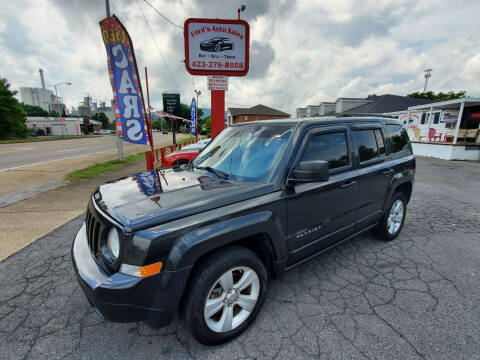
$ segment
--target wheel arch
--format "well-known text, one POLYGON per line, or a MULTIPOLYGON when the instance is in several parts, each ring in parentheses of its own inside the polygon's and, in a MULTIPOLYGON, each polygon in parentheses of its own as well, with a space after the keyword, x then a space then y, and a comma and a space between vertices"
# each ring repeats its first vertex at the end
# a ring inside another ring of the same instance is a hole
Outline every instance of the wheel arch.
POLYGON ((410 201, 412 193, 413 187, 413 185, 411 181, 406 181, 396 186, 392 195, 397 192, 398 192, 402 193, 405 197, 407 201, 407 205, 409 201, 410 201))

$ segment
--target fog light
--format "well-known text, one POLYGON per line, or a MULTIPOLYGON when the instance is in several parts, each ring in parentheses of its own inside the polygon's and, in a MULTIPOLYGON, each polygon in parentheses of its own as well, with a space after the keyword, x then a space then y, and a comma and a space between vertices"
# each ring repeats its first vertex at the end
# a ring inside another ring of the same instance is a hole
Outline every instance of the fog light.
POLYGON ((136 266, 127 264, 121 264, 120 268, 120 272, 126 274, 138 277, 142 277, 142 278, 154 275, 160 272, 162 267, 162 262, 158 262, 156 263, 141 267, 136 266))

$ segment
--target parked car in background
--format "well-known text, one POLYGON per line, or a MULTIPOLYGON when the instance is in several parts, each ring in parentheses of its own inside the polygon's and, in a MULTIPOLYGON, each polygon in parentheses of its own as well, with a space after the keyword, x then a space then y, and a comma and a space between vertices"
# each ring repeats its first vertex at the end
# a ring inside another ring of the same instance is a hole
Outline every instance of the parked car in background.
POLYGON ((95 131, 94 134, 95 135, 109 135, 111 134, 111 130, 106 129, 102 129, 102 130, 95 131))
POLYGON ((168 134, 168 130, 166 129, 162 129, 162 134, 168 134))
MULTIPOLYGON (((92 195, 86 213, 86 220, 77 235, 71 248, 74 270, 81 287, 90 302, 106 320, 124 322, 142 321, 153 327, 168 326, 180 309, 186 326, 200 342, 211 345, 226 342, 246 330, 260 311, 266 297, 269 278, 281 276, 287 271, 332 248, 372 229, 381 240, 392 241, 399 235, 403 227, 414 181, 416 164, 407 133, 397 120, 379 118, 319 118, 315 119, 284 119, 276 121, 260 121, 234 125, 224 129, 200 152, 191 165, 139 173, 103 184, 92 195)), ((301 306, 305 296, 294 297, 292 307, 301 306)), ((401 253, 395 252, 395 261, 401 261, 401 253)))
POLYGON ((187 164, 195 158, 199 152, 201 150, 212 140, 209 138, 200 140, 196 143, 187 145, 180 150, 174 152, 170 154, 165 157, 165 166, 169 167, 171 166, 178 165, 187 164))

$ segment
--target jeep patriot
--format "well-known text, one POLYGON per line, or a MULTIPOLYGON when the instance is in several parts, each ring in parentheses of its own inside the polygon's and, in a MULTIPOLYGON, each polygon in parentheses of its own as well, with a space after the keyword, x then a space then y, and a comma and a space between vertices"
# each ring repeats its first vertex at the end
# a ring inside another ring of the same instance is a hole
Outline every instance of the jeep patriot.
POLYGON ((108 320, 122 322, 141 321, 154 328, 168 325, 180 310, 187 327, 201 343, 213 345, 227 341, 237 336, 253 322, 265 300, 269 278, 281 276, 284 272, 366 231, 373 230, 380 238, 388 241, 396 238, 402 230, 415 176, 415 160, 406 132, 398 121, 384 118, 306 118, 251 122, 227 127, 212 140, 190 164, 140 173, 103 184, 93 193, 87 208, 86 218, 73 243, 72 250, 73 265, 79 283, 87 298, 101 316, 108 320))

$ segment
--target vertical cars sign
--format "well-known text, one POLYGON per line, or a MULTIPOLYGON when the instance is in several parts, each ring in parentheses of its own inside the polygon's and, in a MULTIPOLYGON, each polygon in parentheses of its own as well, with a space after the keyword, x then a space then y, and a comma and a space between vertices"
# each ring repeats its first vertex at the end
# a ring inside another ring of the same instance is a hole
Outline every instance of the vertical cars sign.
POLYGON ((185 51, 185 62, 187 71, 194 75, 214 75, 243 76, 248 73, 249 63, 249 26, 247 22, 242 20, 210 19, 199 19, 191 18, 186 20, 184 27, 185 51))
POLYGON ((125 141, 138 144, 150 145, 150 141, 146 119, 146 115, 141 85, 140 81, 132 42, 125 28, 115 16, 111 16, 102 20, 100 24, 103 39, 107 53, 109 75, 113 93, 114 107, 116 119, 116 127, 118 136, 125 141))

